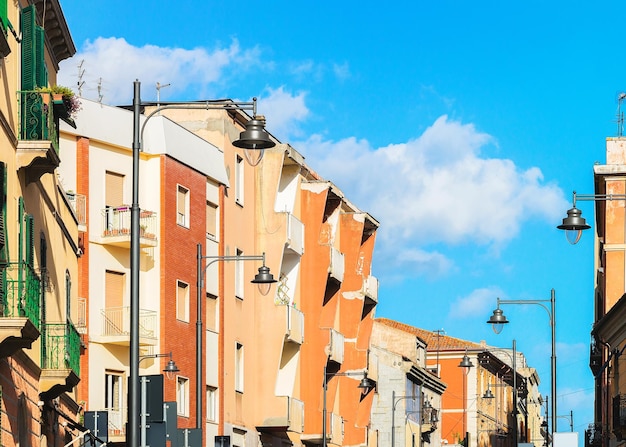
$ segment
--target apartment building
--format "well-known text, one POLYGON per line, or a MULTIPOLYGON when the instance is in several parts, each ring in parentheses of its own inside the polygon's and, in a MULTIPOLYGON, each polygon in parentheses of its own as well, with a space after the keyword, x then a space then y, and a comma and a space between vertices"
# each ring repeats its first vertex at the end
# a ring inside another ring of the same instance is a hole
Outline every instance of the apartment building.
MULTIPOLYGON (((206 356, 196 356, 196 348, 212 338, 198 331, 198 322, 205 324, 207 331, 216 331, 217 271, 208 270, 204 278, 207 290, 214 294, 201 299, 201 315, 198 315, 197 287, 198 245, 203 255, 217 254, 220 235, 223 187, 228 184, 223 155, 216 147, 162 116, 154 116, 146 124, 142 137, 138 183, 140 212, 139 337, 139 376, 159 376, 171 360, 179 368, 175 374, 167 374, 162 386, 163 400, 170 403, 176 423, 168 436, 201 436, 212 413, 206 413, 207 393, 212 400, 211 387, 217 387, 215 368, 206 366, 206 356), (197 409, 202 409, 202 417, 198 419, 197 409)), ((112 443, 125 441, 126 435, 130 337, 130 238, 132 190, 132 139, 133 114, 127 110, 85 100, 74 127, 62 126, 61 153, 66 160, 59 175, 65 189, 70 189, 88 205, 84 234, 84 253, 81 259, 81 297, 86 304, 85 354, 83 364, 86 375, 80 387, 87 411, 99 413, 108 420, 108 440, 112 443)))
POLYGON ((71 120, 69 98, 54 97, 48 87, 55 85, 59 62, 73 55, 76 51, 58 0, 6 2, 0 5, 0 52, 3 82, 0 88, 0 177, 0 382, 0 443, 5 446, 38 445, 63 446, 76 437, 80 410, 75 388, 79 381, 81 346, 78 330, 78 260, 81 254, 77 212, 59 184, 57 174, 61 159, 58 148, 58 129, 60 120, 71 120))
POLYGON ((626 346, 626 329, 624 325, 626 310, 625 266, 626 220, 626 202, 623 197, 626 192, 626 137, 612 137, 606 139, 606 164, 594 164, 595 227, 594 279, 595 283, 594 314, 590 355, 590 367, 595 378, 595 395, 594 422, 585 433, 585 445, 597 447, 617 446, 623 444, 626 437, 626 364, 620 360, 626 346))
POLYGON ((370 364, 376 363, 378 372, 378 386, 372 409, 372 429, 378 433, 379 445, 387 445, 391 447, 434 446, 441 446, 441 401, 447 385, 439 378, 426 369, 426 343, 410 331, 390 320, 377 318, 374 323, 371 344, 370 364))

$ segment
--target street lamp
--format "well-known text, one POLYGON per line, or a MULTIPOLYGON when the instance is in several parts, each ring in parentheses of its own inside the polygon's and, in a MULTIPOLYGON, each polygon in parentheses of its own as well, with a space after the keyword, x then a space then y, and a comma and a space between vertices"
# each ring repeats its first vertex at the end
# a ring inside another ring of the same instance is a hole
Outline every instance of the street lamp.
MULTIPOLYGON (((396 390, 392 390, 392 402, 391 425, 391 447, 395 447, 395 413, 396 405, 401 401, 406 399, 410 399, 414 400, 417 396, 413 395, 409 396, 396 396, 395 391, 396 390)), ((424 420, 424 416, 427 411, 433 411, 429 420, 430 423, 435 422, 436 415, 429 401, 424 398, 420 390, 420 397, 423 401, 421 404, 421 410, 415 411, 419 413, 420 427, 421 427, 424 420)), ((420 389, 421 391, 421 384, 420 389)))
MULTIPOLYGON (((557 414, 556 393, 556 330, 555 307, 555 290, 551 288, 551 296, 550 300, 503 300, 497 297, 497 306, 487 323, 491 324, 495 333, 498 334, 502 331, 503 325, 509 322, 499 307, 503 304, 535 304, 544 308, 548 314, 551 331, 551 382, 552 404, 552 412, 553 416, 557 414), (549 308, 543 303, 551 303, 549 308)), ((551 434, 556 431, 556 418, 552 417, 551 434)))
POLYGON ((180 371, 175 363, 172 358, 172 352, 164 354, 149 354, 140 356, 139 363, 144 360, 151 358, 160 358, 169 357, 169 361, 163 371, 168 379, 172 379, 175 373, 180 371))
POLYGON ((561 225, 557 226, 558 229, 565 230, 568 241, 573 245, 579 241, 582 234, 582 231, 591 228, 582 216, 582 211, 576 207, 576 201, 601 201, 626 200, 626 194, 577 194, 574 190, 573 195, 573 207, 567 211, 567 217, 564 218, 561 225))
POLYGON ((202 381, 202 341, 203 337, 202 320, 202 306, 205 274, 209 266, 217 262, 244 261, 262 261, 263 263, 255 277, 251 282, 257 284, 260 292, 264 296, 268 294, 272 283, 277 282, 271 273, 269 268, 265 264, 265 252, 261 255, 223 256, 203 256, 202 251, 202 243, 197 243, 197 307, 196 340, 196 422, 197 428, 202 428, 202 396, 203 392, 202 381), (202 268, 202 262, 203 260, 211 260, 202 268))
POLYGON ((151 114, 146 116, 142 126, 141 121, 141 111, 142 105, 153 105, 142 103, 140 96, 140 81, 136 80, 134 84, 133 104, 132 181, 130 269, 130 356, 129 363, 130 367, 129 390, 127 447, 135 447, 139 446, 139 410, 140 400, 139 377, 139 275, 140 267, 140 219, 139 196, 139 162, 142 145, 144 127, 150 118, 160 111, 166 109, 197 109, 252 110, 254 116, 245 126, 245 131, 240 133, 240 139, 233 142, 234 146, 246 149, 246 157, 257 163, 261 160, 264 149, 275 146, 269 135, 264 129, 263 120, 256 116, 256 99, 251 103, 224 101, 214 101, 159 104, 151 114), (250 150, 257 151, 258 155, 254 157, 249 154, 250 150))
POLYGON ((327 447, 327 392, 328 378, 336 376, 346 376, 350 377, 359 376, 363 376, 358 385, 357 388, 361 389, 363 395, 367 394, 371 389, 375 388, 376 384, 374 380, 367 378, 367 371, 359 372, 329 373, 327 370, 327 365, 324 366, 323 389, 323 410, 322 433, 322 446, 327 447))

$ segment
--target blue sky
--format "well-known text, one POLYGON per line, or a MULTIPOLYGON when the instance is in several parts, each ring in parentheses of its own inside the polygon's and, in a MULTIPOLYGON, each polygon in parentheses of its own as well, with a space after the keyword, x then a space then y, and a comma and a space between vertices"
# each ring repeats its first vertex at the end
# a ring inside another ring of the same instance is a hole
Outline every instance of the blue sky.
MULTIPOLYGON (((592 420, 593 382, 588 366, 593 307, 592 234, 587 232, 579 245, 571 246, 556 228, 571 205, 571 192, 593 193, 592 167, 595 162, 605 163, 605 136, 616 136, 617 95, 626 89, 623 27, 617 19, 625 15, 626 5, 618 1, 588 2, 421 1, 386 4, 353 1, 304 3, 280 1, 240 4, 212 1, 146 2, 61 0, 79 54, 62 64, 59 83, 76 87, 80 76, 82 96, 112 104, 130 104, 134 78, 142 81, 142 100, 156 100, 156 83, 172 85, 161 89, 162 100, 239 99, 259 98, 259 112, 266 115, 269 131, 301 152, 315 170, 338 185, 355 204, 381 221, 373 270, 381 281, 377 314, 429 330, 444 329, 448 335, 510 348, 513 339, 540 376, 542 394, 550 393, 550 332, 548 314, 537 305, 505 306, 510 325, 497 337, 485 322, 495 306, 496 298, 549 300, 551 288, 556 289, 558 416, 574 414, 574 427, 581 434, 592 420)), ((580 202, 583 215, 593 221, 593 204, 580 202)), ((569 431, 569 419, 558 417, 558 430, 569 431)))

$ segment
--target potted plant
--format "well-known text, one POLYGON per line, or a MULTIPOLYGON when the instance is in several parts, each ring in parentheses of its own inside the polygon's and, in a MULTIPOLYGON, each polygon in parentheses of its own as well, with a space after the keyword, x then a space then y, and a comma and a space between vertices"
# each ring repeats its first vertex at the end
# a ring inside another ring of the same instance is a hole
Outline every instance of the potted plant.
POLYGON ((42 98, 45 104, 51 95, 53 101, 58 103, 62 101, 63 104, 68 117, 73 118, 81 108, 81 103, 79 99, 72 90, 71 88, 60 85, 52 85, 54 86, 38 87, 38 92, 43 93, 42 98))

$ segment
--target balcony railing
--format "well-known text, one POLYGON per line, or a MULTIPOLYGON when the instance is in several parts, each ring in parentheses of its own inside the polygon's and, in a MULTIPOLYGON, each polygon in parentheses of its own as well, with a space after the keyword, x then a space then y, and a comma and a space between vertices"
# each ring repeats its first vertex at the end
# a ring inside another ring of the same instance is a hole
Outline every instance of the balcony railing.
POLYGON ((87 304, 85 298, 78 298, 78 317, 76 325, 76 328, 80 334, 87 334, 87 304))
MULTIPOLYGON (((121 206, 119 207, 109 207, 102 210, 102 237, 114 244, 119 243, 126 246, 130 243, 131 223, 131 210, 130 206, 121 206)), ((146 246, 156 246, 157 235, 157 213, 152 211, 140 210, 140 237, 142 241, 141 245, 146 246)))
POLYGON ((50 369, 57 370, 70 369, 78 376, 80 376, 80 336, 74 325, 69 323, 46 323, 43 328, 42 351, 42 369, 50 369))
MULTIPOLYGON (((107 308, 101 310, 102 320, 102 336, 109 337, 130 336, 130 307, 126 306, 122 307, 107 308)), ((139 316, 139 336, 143 338, 156 338, 157 312, 152 310, 140 309, 139 316)))
POLYGON ((373 275, 369 275, 363 279, 363 292, 364 296, 373 302, 378 304, 378 296, 379 282, 377 278, 373 275))
POLYGON ((52 94, 38 91, 19 91, 19 120, 20 126, 19 139, 29 141, 41 141, 46 140, 51 142, 56 152, 58 153, 59 147, 57 130, 52 110, 52 94))
POLYGON ((602 447, 602 440, 603 436, 601 424, 590 424, 587 430, 585 430, 585 444, 584 442, 585 447, 602 447))
POLYGON ((339 283, 343 282, 344 276, 345 267, 344 262, 344 255, 337 249, 333 247, 330 247, 330 264, 328 270, 330 277, 334 279, 339 283))
POLYGON ((344 335, 333 329, 329 329, 330 336, 329 345, 327 346, 328 356, 329 360, 339 364, 343 363, 344 359, 344 344, 345 340, 344 335))
POLYGON ((287 324, 286 337, 287 340, 298 344, 302 344, 304 337, 304 314, 299 310, 294 307, 289 305, 285 305, 286 313, 287 324))
POLYGON ((5 291, 4 295, 0 295, 0 303, 3 317, 27 317, 37 329, 41 329, 41 324, 40 320, 41 310, 40 302, 41 298, 41 282, 39 277, 31 267, 24 263, 10 263, 3 272, 3 281, 5 285, 5 291))
POLYGON ((79 224, 83 226, 86 225, 86 218, 87 214, 86 203, 86 196, 82 194, 78 194, 67 192, 66 196, 71 204, 79 224))
POLYGON ((286 225, 286 248, 296 254, 301 256, 304 252, 304 224, 291 213, 287 212, 285 213, 286 225))

